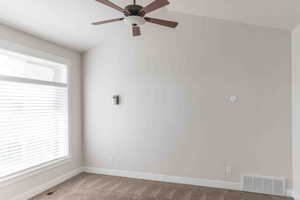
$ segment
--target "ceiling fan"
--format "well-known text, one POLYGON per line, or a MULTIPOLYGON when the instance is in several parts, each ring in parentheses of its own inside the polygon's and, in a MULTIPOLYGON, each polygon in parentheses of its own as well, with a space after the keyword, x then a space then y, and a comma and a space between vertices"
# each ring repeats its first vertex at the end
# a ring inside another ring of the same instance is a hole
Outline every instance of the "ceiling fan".
POLYGON ((122 21, 124 20, 125 23, 131 26, 132 26, 132 30, 133 36, 140 36, 141 34, 140 26, 147 22, 148 22, 168 27, 173 28, 177 27, 178 23, 176 22, 159 19, 155 18, 145 17, 146 14, 148 14, 153 11, 163 7, 169 4, 168 0, 156 0, 144 7, 136 4, 136 0, 133 0, 133 4, 126 6, 124 9, 113 3, 107 0, 95 0, 107 6, 117 10, 123 13, 125 17, 113 19, 91 23, 94 25, 99 25, 113 22, 122 21))

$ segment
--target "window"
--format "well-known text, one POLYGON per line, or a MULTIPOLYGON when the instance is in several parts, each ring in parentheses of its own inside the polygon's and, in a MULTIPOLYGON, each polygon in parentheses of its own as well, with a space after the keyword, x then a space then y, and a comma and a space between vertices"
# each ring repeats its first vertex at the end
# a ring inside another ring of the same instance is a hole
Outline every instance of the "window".
POLYGON ((0 178, 2 178, 40 166, 49 163, 63 159, 68 158, 69 154, 68 135, 68 96, 67 67, 66 65, 51 62, 6 51, 0 49, 0 178))

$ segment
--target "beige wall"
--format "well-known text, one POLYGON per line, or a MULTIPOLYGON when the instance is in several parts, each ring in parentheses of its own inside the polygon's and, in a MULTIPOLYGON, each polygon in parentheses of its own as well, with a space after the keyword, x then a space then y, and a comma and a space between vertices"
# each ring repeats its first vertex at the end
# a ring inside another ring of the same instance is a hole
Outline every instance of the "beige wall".
MULTIPOLYGON (((274 176, 283 176, 292 181, 291 134, 291 72, 290 63, 291 49, 289 32, 193 16, 172 14, 171 18, 177 19, 181 24, 175 31, 151 25, 145 25, 142 30, 144 35, 140 38, 133 38, 126 32, 92 49, 85 54, 84 86, 85 126, 84 141, 85 165, 92 167, 127 170, 217 180, 238 182, 240 174, 251 173, 274 176), (113 94, 121 94, 122 102, 120 106, 111 105, 113 94), (233 174, 229 177, 225 175, 225 168, 228 164, 233 167, 233 174), (237 103, 230 103, 228 99, 232 94, 240 97, 237 103)), ((0 188, 0 199, 9 199, 82 166, 81 131, 81 58, 77 53, 4 26, 0 26, 0 40, 6 40, 51 54, 70 59, 72 63, 72 139, 71 143, 73 156, 72 162, 37 174, 13 184, 0 188)))
POLYGON ((84 57, 84 94, 85 122, 84 141, 85 165, 91 167, 137 171, 196 178, 239 182, 240 175, 251 173, 262 175, 286 177, 292 183, 291 122, 291 56, 290 35, 289 31, 284 31, 194 16, 171 14, 170 19, 176 19, 181 23, 175 31, 149 24, 142 27, 143 36, 139 38, 132 38, 129 32, 120 34, 87 52, 84 57), (121 106, 112 105, 113 94, 121 94, 121 106), (233 167, 232 176, 225 176, 225 169, 228 165, 233 167), (232 94, 239 97, 238 103, 231 103, 228 99, 232 94))
POLYGON ((72 123, 71 142, 70 140, 72 155, 72 161, 54 168, 48 170, 44 170, 26 178, 18 181, 10 180, 7 184, 9 185, 3 186, 7 183, 0 183, 0 199, 7 200, 17 195, 23 194, 56 178, 66 174, 78 168, 82 165, 81 130, 81 91, 81 57, 79 53, 74 52, 37 38, 9 28, 5 26, 0 25, 0 41, 2 41, 41 51, 45 53, 62 57, 71 61, 71 80, 72 84, 71 97, 71 107, 72 123))
POLYGON ((295 195, 299 200, 300 198, 300 122, 299 124, 300 116, 300 53, 299 55, 300 49, 300 26, 297 26, 292 33, 292 85, 293 91, 292 96, 293 126, 293 169, 294 189, 295 195))

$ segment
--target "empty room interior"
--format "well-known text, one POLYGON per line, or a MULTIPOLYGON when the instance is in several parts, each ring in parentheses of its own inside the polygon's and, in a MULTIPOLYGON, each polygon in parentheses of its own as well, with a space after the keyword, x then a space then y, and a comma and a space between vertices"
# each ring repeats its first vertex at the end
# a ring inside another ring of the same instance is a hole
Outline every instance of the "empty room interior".
POLYGON ((300 0, 290 0, 128 0, 0 0, 0 200, 300 200, 300 0))

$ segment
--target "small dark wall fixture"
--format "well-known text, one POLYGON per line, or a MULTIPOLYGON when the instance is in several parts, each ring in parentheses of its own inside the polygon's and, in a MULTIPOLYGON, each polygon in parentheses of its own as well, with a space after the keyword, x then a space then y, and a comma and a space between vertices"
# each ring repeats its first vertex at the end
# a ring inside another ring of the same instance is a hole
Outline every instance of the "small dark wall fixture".
POLYGON ((115 105, 119 105, 120 103, 120 96, 118 95, 114 95, 113 98, 113 104, 115 105))

